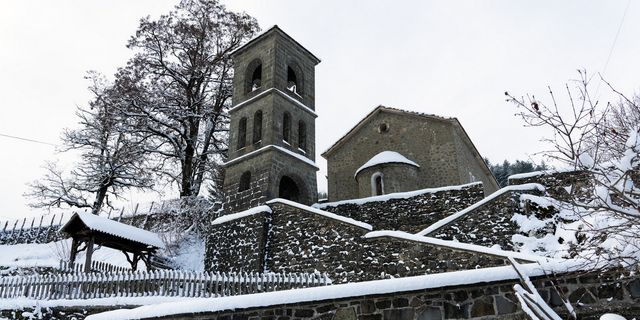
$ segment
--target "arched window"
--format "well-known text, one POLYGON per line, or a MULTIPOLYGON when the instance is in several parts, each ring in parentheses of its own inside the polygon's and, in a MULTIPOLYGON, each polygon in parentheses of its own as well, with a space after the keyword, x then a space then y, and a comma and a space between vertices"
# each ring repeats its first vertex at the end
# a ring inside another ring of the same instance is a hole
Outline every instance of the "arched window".
POLYGON ((250 171, 246 171, 241 175, 238 190, 238 192, 244 191, 249 189, 250 188, 251 178, 251 173, 250 171))
POLYGON ((237 149, 241 149, 245 147, 246 143, 246 133, 247 121, 246 117, 244 117, 240 119, 238 127, 238 132, 237 149))
POLYGON ((306 144, 306 125, 301 119, 298 124, 298 148, 306 152, 307 151, 306 144))
POLYGON ((247 67, 245 77, 246 81, 245 90, 246 92, 250 92, 258 90, 262 85, 262 64, 260 59, 254 59, 247 67))
POLYGON ((253 130, 253 142, 254 144, 261 141, 262 135, 262 110, 257 110, 254 115, 253 130))
POLYGON ((372 175, 371 179, 372 195, 374 196, 383 195, 384 193, 384 184, 383 175, 381 172, 377 172, 372 175))
POLYGON ((283 115, 282 131, 283 137, 283 141, 290 143, 291 120, 291 118, 288 112, 285 112, 283 115))
POLYGON ((292 92, 297 93, 299 92, 299 87, 297 77, 295 71, 291 68, 293 67, 289 66, 287 72, 287 89, 292 92))

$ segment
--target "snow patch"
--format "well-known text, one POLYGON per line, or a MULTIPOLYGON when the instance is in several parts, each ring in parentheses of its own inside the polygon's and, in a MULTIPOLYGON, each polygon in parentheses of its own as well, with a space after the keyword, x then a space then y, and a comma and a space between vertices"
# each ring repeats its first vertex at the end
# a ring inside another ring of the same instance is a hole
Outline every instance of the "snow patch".
POLYGON ((417 167, 421 167, 416 163, 408 159, 399 153, 394 151, 383 151, 374 156, 363 165, 355 171, 354 178, 361 171, 367 168, 375 166, 380 164, 393 163, 402 163, 411 165, 417 167))
POLYGON ((373 228, 370 224, 339 215, 312 207, 301 204, 285 199, 278 198, 265 202, 268 204, 277 203, 281 203, 301 209, 306 211, 324 216, 332 219, 341 221, 350 224, 354 225, 367 230, 373 230, 373 228))
POLYGON ((222 216, 218 218, 211 222, 212 225, 217 225, 241 218, 247 217, 255 214, 264 212, 271 213, 272 211, 270 207, 265 205, 255 207, 236 213, 222 216))
POLYGON ((381 231, 373 231, 365 234, 365 238, 392 237, 407 240, 430 244, 436 246, 440 246, 467 251, 476 252, 497 256, 508 257, 534 262, 538 261, 543 262, 548 261, 548 258, 542 256, 502 250, 498 248, 492 247, 491 248, 472 244, 463 243, 456 241, 451 241, 411 234, 401 231, 388 231, 385 230, 381 231))

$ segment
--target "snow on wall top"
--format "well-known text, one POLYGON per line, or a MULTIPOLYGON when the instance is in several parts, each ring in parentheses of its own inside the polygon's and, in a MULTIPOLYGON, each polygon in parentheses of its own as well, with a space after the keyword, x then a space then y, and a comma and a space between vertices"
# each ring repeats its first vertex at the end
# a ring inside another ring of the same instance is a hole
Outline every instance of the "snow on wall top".
POLYGON ((508 257, 533 262, 545 262, 550 260, 550 258, 536 255, 523 253, 519 252, 507 251, 495 248, 491 248, 473 244, 463 243, 456 241, 451 241, 411 234, 401 231, 391 231, 384 230, 380 231, 373 231, 366 234, 365 237, 371 239, 383 237, 390 237, 413 241, 456 249, 467 251, 477 252, 497 256, 508 257))
POLYGON ((361 171, 367 168, 375 166, 380 164, 393 163, 402 163, 412 165, 416 167, 421 167, 416 163, 408 159, 399 153, 394 151, 383 151, 374 156, 363 165, 355 171, 354 178, 361 171))
POLYGON ((291 206, 313 213, 317 214, 336 220, 357 226, 370 231, 374 229, 370 224, 356 220, 336 214, 318 209, 310 206, 308 206, 285 199, 278 198, 266 202, 267 204, 278 203, 282 203, 291 206))
MULTIPOLYGON (((181 302, 173 302, 144 306, 132 309, 120 309, 87 316, 86 320, 121 320, 147 318, 183 314, 214 312, 318 301, 383 294, 399 293, 438 288, 521 279, 513 266, 494 267, 442 273, 382 280, 377 280, 308 288, 243 295, 214 298, 193 299, 181 302)), ((561 273, 570 272, 584 269, 584 261, 572 260, 541 263, 522 264, 519 269, 530 277, 544 276, 550 272, 561 273)))
POLYGON ((275 92, 279 94, 292 102, 303 110, 307 112, 316 117, 317 117, 317 113, 309 107, 303 103, 293 98, 287 94, 276 88, 270 88, 260 93, 255 96, 236 105, 229 109, 229 112, 231 112, 239 109, 240 107, 257 100, 271 92, 275 92))
POLYGON ((149 231, 102 217, 86 212, 76 212, 74 216, 59 230, 64 231, 76 215, 90 230, 98 231, 136 242, 163 249, 165 248, 164 244, 157 234, 149 231))
POLYGON ((558 173, 575 171, 577 169, 569 168, 565 168, 567 169, 546 170, 529 172, 525 173, 521 173, 508 176, 508 180, 515 179, 520 179, 538 176, 542 175, 546 175, 558 173))
POLYGON ((393 199, 406 199, 421 195, 423 194, 454 190, 462 190, 462 189, 482 184, 482 182, 475 182, 461 185, 422 189, 413 191, 393 193, 377 196, 355 199, 350 199, 327 203, 315 204, 312 206, 319 209, 330 207, 334 207, 346 204, 351 204, 362 205, 371 202, 381 202, 393 199))
POLYGON ((422 236, 426 235, 448 224, 470 212, 487 203, 501 195, 508 192, 512 191, 516 191, 537 190, 542 192, 546 190, 542 185, 535 183, 528 183, 526 184, 514 185, 503 188, 498 190, 485 198, 477 202, 469 207, 455 213, 435 223, 423 230, 416 234, 422 236))
POLYGON ((248 153, 233 159, 223 164, 226 165, 225 166, 239 161, 247 157, 266 151, 270 149, 275 149, 296 158, 314 167, 314 168, 318 168, 314 161, 300 154, 291 151, 279 146, 273 145, 268 145, 261 148, 248 153))
POLYGON ((265 205, 254 207, 243 211, 232 214, 226 215, 219 217, 213 221, 212 221, 211 225, 217 225, 221 224, 237 219, 250 216, 259 213, 266 212, 271 213, 272 211, 270 207, 265 205))

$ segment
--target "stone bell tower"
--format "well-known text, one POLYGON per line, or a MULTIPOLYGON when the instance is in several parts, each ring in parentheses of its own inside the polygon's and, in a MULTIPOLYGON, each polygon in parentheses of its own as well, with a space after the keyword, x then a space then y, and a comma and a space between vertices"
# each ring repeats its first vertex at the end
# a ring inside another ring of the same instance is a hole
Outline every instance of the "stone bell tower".
POLYGON ((254 207, 274 198, 283 198, 304 204, 311 204, 317 202, 317 191, 315 155, 315 97, 314 68, 321 61, 278 27, 274 26, 232 53, 234 65, 233 94, 233 105, 230 111, 229 157, 225 164, 224 191, 224 213, 231 213, 254 207))

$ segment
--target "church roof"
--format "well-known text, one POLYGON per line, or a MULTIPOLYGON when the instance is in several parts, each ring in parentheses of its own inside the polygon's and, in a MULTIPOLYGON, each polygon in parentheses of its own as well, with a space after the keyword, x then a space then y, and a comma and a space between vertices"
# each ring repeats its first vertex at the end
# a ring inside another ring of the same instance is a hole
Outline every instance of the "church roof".
POLYGON ((383 151, 374 156, 363 165, 355 171, 355 177, 361 171, 367 168, 382 164, 389 163, 402 163, 411 165, 417 167, 421 167, 416 163, 408 159, 401 154, 397 152, 393 151, 383 151))
POLYGON ((279 33, 290 41, 297 45, 312 58, 315 62, 317 64, 321 62, 321 60, 284 31, 277 26, 279 25, 275 25, 259 34, 255 37, 240 47, 232 51, 230 54, 232 56, 236 55, 252 46, 257 43, 262 39, 275 32, 279 33))

